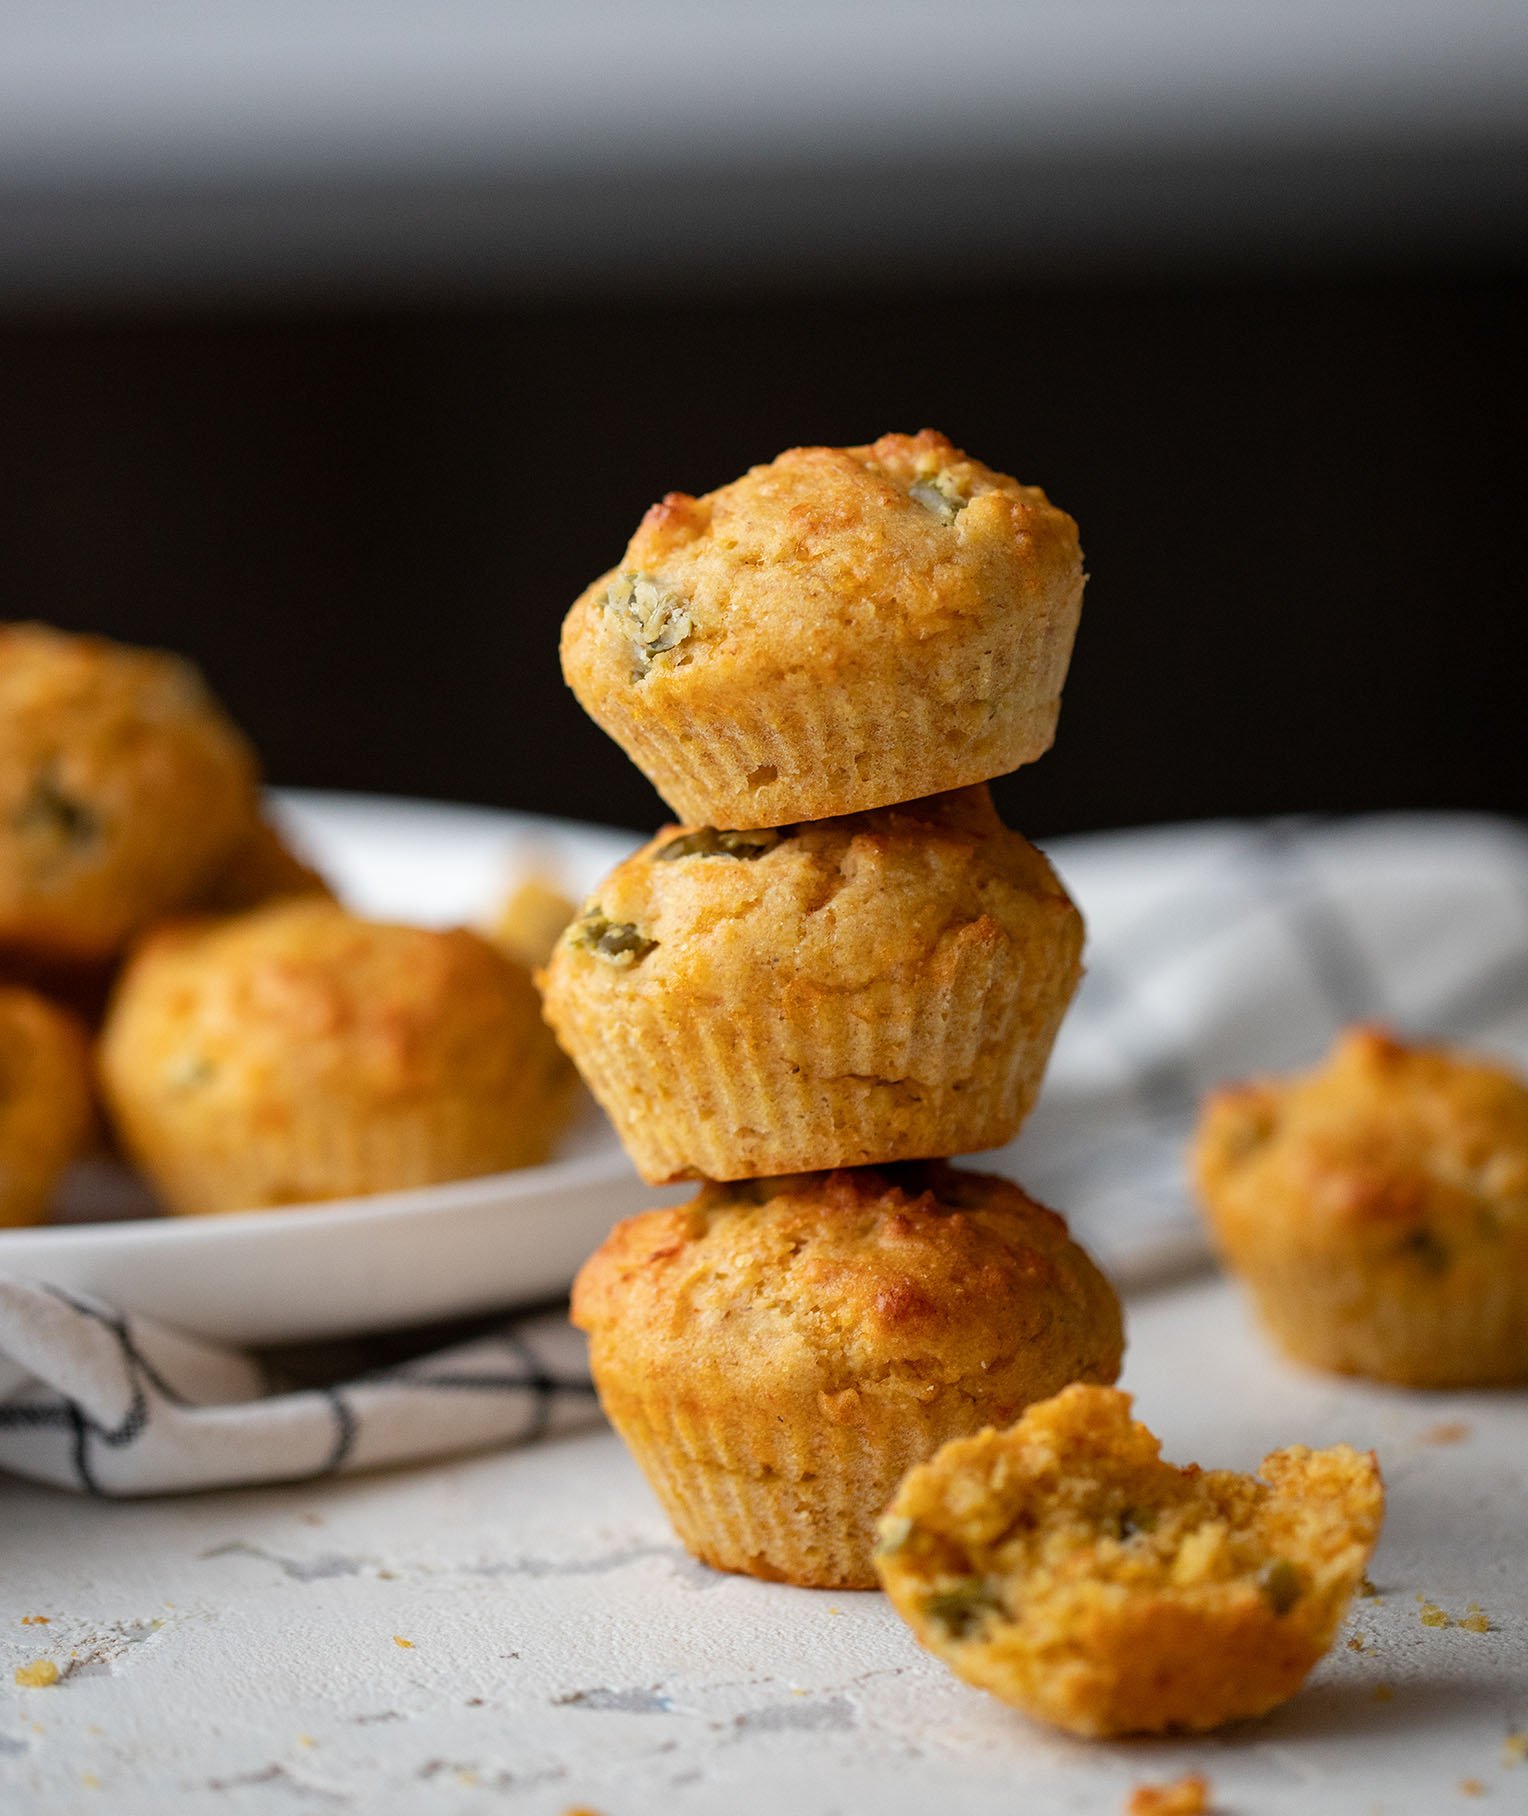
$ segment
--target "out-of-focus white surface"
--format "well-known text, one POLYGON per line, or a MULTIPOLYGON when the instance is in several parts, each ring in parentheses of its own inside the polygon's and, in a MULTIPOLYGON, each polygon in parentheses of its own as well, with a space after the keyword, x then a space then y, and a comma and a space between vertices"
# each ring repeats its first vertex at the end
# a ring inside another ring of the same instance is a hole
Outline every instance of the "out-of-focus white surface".
POLYGON ((87 283, 259 281, 320 273, 406 277, 487 270, 523 283, 587 272, 651 287, 688 270, 902 250, 1020 253, 1027 242, 1079 246, 1187 237, 1213 250, 1216 223, 1275 240, 1300 226, 1379 231, 1505 226, 1521 204, 1528 91, 1528 8, 1498 0, 1294 0, 1275 8, 1201 0, 979 0, 938 11, 922 0, 822 0, 747 7, 696 0, 573 0, 551 7, 463 0, 431 6, 274 0, 8 0, 0 9, 0 283, 19 289, 87 283))
POLYGON ((420 5, 253 0, 210 6, 197 0, 11 0, 0 14, 0 161, 11 179, 32 168, 54 175, 101 161, 117 174, 163 166, 208 178, 231 169, 457 166, 486 156, 578 167, 631 162, 660 167, 748 155, 773 165, 824 152, 837 156, 991 146, 1302 134, 1326 124, 1350 133, 1399 124, 1422 133, 1450 123, 1518 124, 1528 68, 1528 20, 1522 6, 1470 0, 1288 0, 1276 9, 1202 0, 977 0, 936 12, 923 0, 791 0, 756 8, 693 0, 567 0, 554 7, 476 0, 420 5))
POLYGON ((1131 1303, 1126 1383, 1174 1460, 1246 1467, 1288 1441, 1376 1446, 1389 1483, 1389 1517, 1373 1571, 1381 1599, 1363 1601, 1301 1695, 1270 1717, 1195 1741, 1089 1745, 1046 1732, 954 1678, 920 1650, 880 1596, 803 1591, 714 1574, 685 1557, 619 1442, 603 1432, 445 1466, 286 1489, 112 1505, 0 1481, 0 1805, 8 1815, 305 1816, 351 1811, 371 1816, 559 1816, 578 1805, 608 1816, 928 1816, 1119 1816, 1132 1784, 1205 1771, 1225 1816, 1441 1816, 1448 1811, 1519 1812, 1528 1806, 1528 1763, 1505 1764, 1507 1736, 1528 1729, 1528 1408, 1523 1393, 1428 1396, 1317 1377, 1280 1364, 1263 1345, 1229 1286, 1207 1281, 1131 1303), (1459 1617, 1478 1602, 1491 1630, 1424 1627, 1418 1596, 1459 1617), (53 1689, 17 1689, 13 1669, 42 1656, 67 1673, 53 1689))

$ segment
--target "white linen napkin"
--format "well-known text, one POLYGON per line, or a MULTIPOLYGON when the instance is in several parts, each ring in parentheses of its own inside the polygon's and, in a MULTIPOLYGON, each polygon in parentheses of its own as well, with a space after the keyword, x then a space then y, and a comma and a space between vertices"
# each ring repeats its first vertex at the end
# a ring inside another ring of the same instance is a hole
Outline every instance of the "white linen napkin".
MULTIPOLYGON (((1058 842, 1052 854, 1089 921, 1088 974, 1060 1039, 1042 1100, 1017 1142, 978 1163, 1010 1174, 1059 1209, 1125 1289, 1206 1253, 1183 1183, 1182 1151, 1200 1094, 1225 1079, 1312 1063, 1344 1024, 1377 1019, 1406 1034, 1460 1042, 1528 1065, 1528 828, 1483 816, 1431 815, 1222 824, 1106 835, 1058 842)), ((559 1313, 524 1316, 447 1348, 378 1366, 364 1346, 337 1346, 317 1374, 311 1351, 301 1360, 318 1385, 290 1385, 293 1356, 243 1356, 34 1282, 0 1276, 0 1468, 89 1493, 129 1495, 295 1479, 535 1438, 597 1419, 580 1340, 559 1313)))
POLYGON ((596 1422, 600 1416, 585 1364, 583 1340, 559 1310, 505 1320, 497 1330, 417 1358, 365 1370, 336 1385, 295 1386, 293 1373, 312 1374, 325 1349, 352 1361, 367 1343, 307 1346, 284 1367, 281 1351, 262 1358, 215 1346, 44 1284, 0 1276, 0 1369, 11 1366, 11 1391, 0 1378, 0 1466, 41 1481, 101 1496, 139 1495, 301 1479, 529 1440, 596 1422))

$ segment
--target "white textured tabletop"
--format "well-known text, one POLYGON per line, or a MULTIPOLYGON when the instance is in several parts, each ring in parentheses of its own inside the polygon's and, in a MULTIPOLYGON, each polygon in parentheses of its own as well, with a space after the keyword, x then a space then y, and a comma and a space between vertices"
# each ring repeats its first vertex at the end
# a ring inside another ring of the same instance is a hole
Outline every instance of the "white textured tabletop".
POLYGON ((6 1813, 363 1812, 699 1813, 1119 1812, 1132 1784, 1205 1771, 1225 1816, 1432 1816, 1456 1808, 1528 1811, 1528 1394, 1419 1395, 1327 1380, 1276 1363, 1225 1286, 1204 1279, 1133 1302, 1126 1382, 1174 1459, 1247 1466, 1282 1442, 1350 1440, 1378 1448, 1390 1486, 1390 1514, 1373 1575, 1381 1595, 1363 1602, 1305 1692, 1274 1716, 1201 1741, 1089 1746, 1049 1734, 954 1679, 923 1653, 877 1595, 812 1593, 715 1575, 684 1556, 620 1445, 604 1432, 439 1467, 305 1487, 106 1505, 9 1482, 0 1484, 0 1805, 6 1813), (42 1657, 63 1674, 52 1688, 16 1687, 13 1670, 42 1657))

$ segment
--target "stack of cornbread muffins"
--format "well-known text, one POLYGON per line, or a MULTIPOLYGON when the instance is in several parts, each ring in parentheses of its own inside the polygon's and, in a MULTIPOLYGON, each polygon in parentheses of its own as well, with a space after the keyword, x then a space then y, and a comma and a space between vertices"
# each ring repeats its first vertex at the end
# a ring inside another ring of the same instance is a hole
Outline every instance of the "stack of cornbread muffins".
POLYGON ((1085 580, 1075 523, 1046 499, 926 431, 855 448, 798 448, 704 498, 671 493, 645 516, 622 564, 581 595, 563 627, 563 670, 579 701, 644 771, 681 818, 614 871, 566 930, 541 978, 546 1016, 649 1182, 704 1181, 693 1203, 627 1220, 583 1267, 573 1295, 603 1402, 691 1551, 715 1566, 809 1586, 873 1586, 876 1523, 906 1472, 954 1439, 1007 1423, 1072 1382, 1112 1383, 1123 1343, 1113 1291, 1058 1218, 1008 1181, 952 1168, 943 1157, 1009 1142, 1034 1103, 1057 1030, 1081 975, 1082 920, 1043 856, 999 820, 985 784, 1050 747, 1085 580))

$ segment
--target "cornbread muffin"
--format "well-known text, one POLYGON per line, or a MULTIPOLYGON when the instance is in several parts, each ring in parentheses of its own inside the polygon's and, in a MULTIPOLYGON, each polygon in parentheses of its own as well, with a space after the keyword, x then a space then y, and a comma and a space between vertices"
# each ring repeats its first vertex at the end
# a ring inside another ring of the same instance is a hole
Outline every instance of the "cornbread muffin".
POLYGON ((951 1438, 1009 1418, 1071 1380, 1113 1381, 1123 1348, 1120 1310, 1110 1287, 1059 1218, 1004 1180, 936 1164, 707 1185, 690 1205, 648 1212, 620 1224, 577 1276, 572 1318, 591 1335, 591 1365, 605 1411, 640 1463, 686 1547, 712 1566, 809 1587, 872 1587, 875 1522, 905 1472, 951 1438))
POLYGON ((300 855, 287 838, 267 817, 253 821, 194 904, 197 911, 217 914, 236 913, 292 897, 318 896, 333 900, 335 894, 326 879, 300 855))
POLYGON ((1034 1101, 1059 1023, 1081 975, 1082 920, 1042 855, 1000 823, 985 786, 844 819, 748 833, 670 827, 612 873, 563 936, 542 979, 546 1014, 647 1180, 728 1179, 940 1156, 992 1147, 1011 1139, 1034 1101))
POLYGON ((1325 1064, 1306 1074, 1224 1088, 1206 1100, 1193 1148, 1192 1168, 1211 1229, 1227 1265, 1245 1278, 1265 1325, 1292 1356, 1319 1367, 1417 1386, 1447 1387, 1528 1381, 1528 1084, 1499 1066, 1439 1047, 1409 1046, 1379 1030, 1360 1028, 1342 1035, 1325 1064))
POLYGON ((563 673, 582 706, 639 766, 682 819, 730 829, 768 827, 858 812, 986 780, 1040 757, 1051 745, 1085 583, 1075 523, 1043 495, 970 458, 928 429, 916 436, 888 435, 868 446, 796 448, 701 499, 673 492, 647 512, 619 567, 595 581, 572 607, 562 632, 563 673))
POLYGON ((530 976, 478 935, 367 922, 319 897, 279 903, 230 920, 176 922, 148 937, 128 963, 111 1004, 99 1054, 105 1095, 123 1145, 173 1211, 193 1214, 297 1203, 417 1186, 532 1164, 547 1158, 568 1105, 572 1074, 540 1021, 530 976))
POLYGON ((61 1009, 29 991, 0 987, 0 1227, 25 1225, 42 1219, 56 1178, 85 1145, 93 1123, 88 1047, 82 1028, 61 1009))
POLYGON ((921 1643, 965 1680, 1043 1720, 1086 1737, 1208 1728, 1265 1712, 1291 1696, 1330 1646, 1377 1539, 1383 1512, 1383 1485, 1373 1457, 1342 1446, 1320 1451, 1294 1446, 1265 1457, 1257 1477, 1165 1463, 1156 1437, 1130 1417, 1130 1397, 1107 1387, 1076 1385, 1029 1409, 1014 1427, 955 1441, 907 1477, 882 1523, 876 1562, 884 1588, 921 1643))
POLYGON ((67 961, 107 960, 146 924, 193 901, 244 836, 256 812, 254 755, 211 696, 193 667, 175 657, 27 624, 0 625, 0 947, 67 961))

